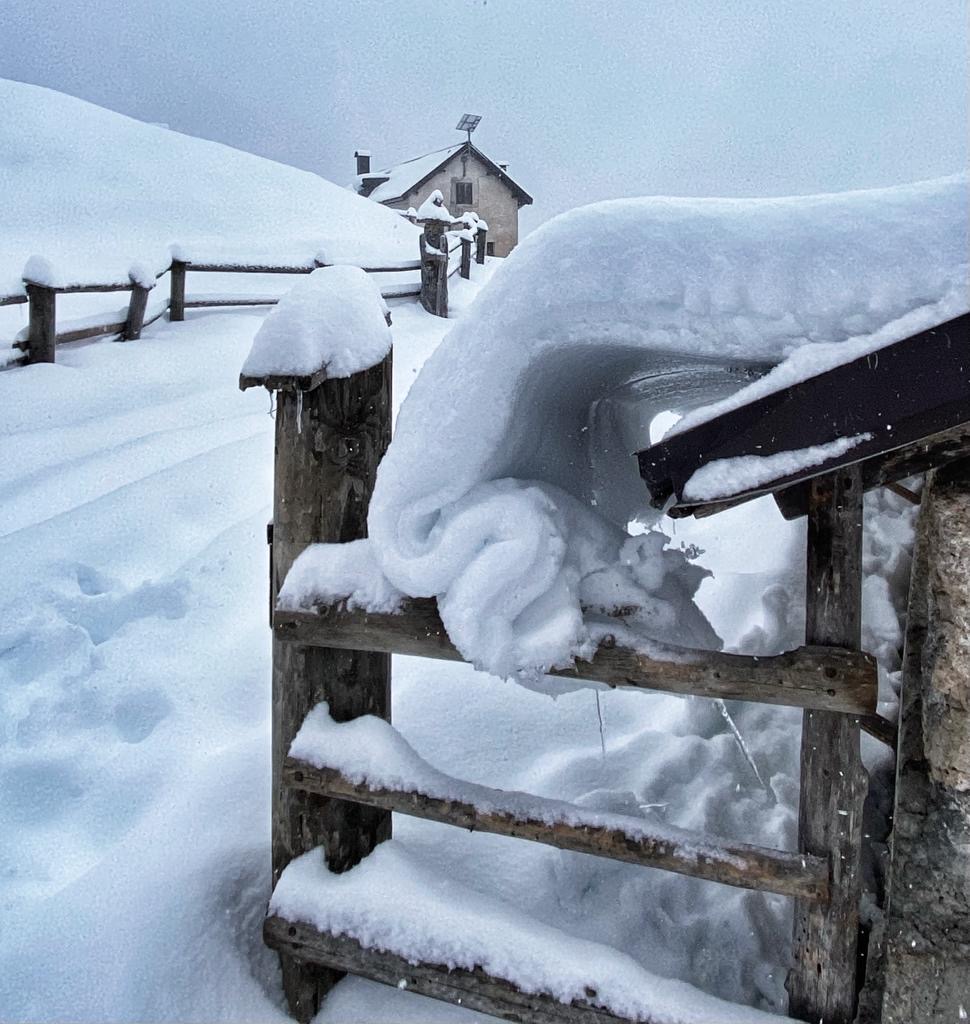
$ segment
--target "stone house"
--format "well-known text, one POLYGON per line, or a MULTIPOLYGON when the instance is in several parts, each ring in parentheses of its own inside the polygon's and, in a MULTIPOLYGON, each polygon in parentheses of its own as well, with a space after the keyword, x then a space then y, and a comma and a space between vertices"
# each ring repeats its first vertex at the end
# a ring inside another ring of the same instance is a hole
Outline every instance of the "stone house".
POLYGON ((375 172, 370 171, 371 154, 363 149, 356 152, 357 174, 352 186, 357 192, 391 208, 404 211, 411 207, 418 208, 436 188, 440 190, 450 213, 456 218, 469 211, 476 211, 488 224, 487 251, 489 255, 506 257, 518 242, 518 208, 532 203, 532 197, 508 174, 508 164, 494 162, 470 142, 466 141, 375 172))

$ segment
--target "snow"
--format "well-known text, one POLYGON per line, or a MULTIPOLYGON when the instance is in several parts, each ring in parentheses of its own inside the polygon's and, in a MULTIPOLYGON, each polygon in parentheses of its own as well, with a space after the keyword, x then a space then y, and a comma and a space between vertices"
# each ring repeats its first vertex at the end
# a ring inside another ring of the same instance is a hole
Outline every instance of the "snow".
POLYGON ((482 814, 496 814, 542 822, 550 826, 562 823, 578 827, 603 828, 620 831, 635 841, 651 838, 680 845, 694 857, 724 856, 716 836, 705 836, 703 840, 695 833, 662 825, 642 817, 601 812, 566 802, 513 791, 504 791, 468 782, 443 773, 426 762, 388 722, 368 715, 341 724, 332 720, 326 702, 316 706, 305 719, 290 747, 289 754, 318 768, 336 769, 353 783, 400 792, 417 792, 432 798, 466 803, 482 814))
POLYGON ((295 611, 312 611, 316 606, 342 602, 349 610, 364 609, 374 612, 393 613, 399 610, 404 596, 389 584, 374 561, 372 547, 361 540, 339 545, 318 544, 309 546, 298 556, 287 575, 276 602, 280 608, 295 611))
POLYGON ((703 466, 692 474, 683 488, 683 499, 701 501, 730 496, 754 490, 772 481, 795 475, 846 453, 859 444, 872 438, 871 434, 864 433, 792 451, 781 452, 766 456, 750 455, 715 460, 703 466))
POLYGON ((378 562, 393 587, 413 597, 435 596, 450 637, 467 660, 487 671, 535 684, 545 671, 589 654, 594 634, 580 611, 587 590, 616 591, 619 606, 629 603, 655 610, 641 626, 644 639, 686 646, 718 646, 691 599, 690 560, 674 550, 665 552, 661 580, 622 561, 628 522, 650 516, 632 452, 646 443, 650 418, 664 409, 688 410, 736 392, 746 382, 801 346, 855 357, 859 344, 886 343, 967 309, 967 177, 958 177, 870 192, 764 200, 615 200, 566 213, 526 238, 427 363, 403 406, 393 443, 379 470, 368 529, 378 562))
MULTIPOLYGON (((271 514, 273 421, 264 391, 238 392, 238 370, 266 313, 249 310, 188 311, 184 323, 157 322, 135 344, 79 343, 60 347, 57 363, 0 374, 0 717, 0 1018, 6 1021, 284 1021, 277 959, 261 945, 260 927, 270 889, 270 674, 265 527, 271 514)), ((526 792, 602 814, 791 849, 796 827, 800 714, 784 707, 728 705, 753 762, 778 798, 769 800, 715 702, 640 691, 562 693, 555 702, 462 665, 400 657, 393 660, 394 727, 418 757, 495 789, 526 792)), ((321 234, 331 188, 311 176, 173 133, 143 135, 146 126, 34 87, 2 85, 5 113, 0 176, 16 178, 19 222, 6 221, 0 256, 17 289, 26 257, 41 252, 70 280, 97 274, 125 284, 133 260, 152 268, 182 236, 186 255, 264 256, 289 266, 337 241, 321 234), (45 210, 33 210, 25 183, 44 183, 45 210), (251 193, 273 216, 241 217, 251 193), (156 195, 145 184, 185 159, 156 195), (10 153, 30 155, 24 175, 4 161, 10 153), (193 214, 170 235, 176 210, 193 214), (99 139, 120 157, 105 163, 99 139), (76 183, 107 182, 102 194, 76 183)), ((547 967, 549 984, 572 985, 603 963, 610 998, 644 998, 644 970, 758 1009, 784 1012, 790 900, 404 817, 395 820, 385 888, 352 871, 343 885, 386 894, 385 911, 401 901, 401 884, 422 901, 438 884, 503 928, 511 921, 523 953, 536 936, 570 950, 572 973, 547 967)), ((524 471, 495 462, 513 497, 564 435, 575 441, 577 480, 589 469, 581 439, 596 452, 626 424, 624 452, 650 431, 655 411, 709 401, 711 390, 729 393, 748 378, 715 365, 686 363, 679 349, 667 365, 633 345, 625 376, 615 353, 607 373, 579 355, 582 336, 595 341, 604 310, 615 308, 635 341, 647 335, 641 307, 594 273, 589 261, 631 251, 647 283, 655 256, 659 280, 677 253, 648 240, 637 250, 635 224, 606 230, 607 211, 595 208, 552 230, 550 249, 528 239, 510 259, 472 266, 473 281, 452 280, 450 321, 427 316, 414 301, 393 303, 395 409, 452 325, 479 321, 464 343, 477 344, 482 319, 471 307, 480 283, 494 273, 494 297, 481 302, 535 357, 534 323, 546 317, 551 340, 534 372, 547 389, 516 375, 515 401, 538 411, 515 421, 535 428, 529 460, 522 437, 510 437, 524 471), (502 284, 520 256, 524 266, 548 266, 526 289, 502 284), (551 369, 559 324, 565 324, 562 373, 551 369), (582 410, 574 419, 553 390, 582 410), (517 298, 505 317, 498 296, 517 298)), ((730 649, 771 654, 803 642, 803 523, 785 523, 767 498, 707 520, 666 523, 670 536, 636 522, 634 543, 601 526, 617 564, 583 584, 635 581, 656 614, 686 607, 686 591, 730 649), (683 591, 666 600, 667 579, 683 591)), ((900 619, 905 603, 915 508, 882 490, 866 495, 864 643, 880 660, 880 711, 892 717, 898 692, 900 619)), ((329 997, 314 1023, 485 1020, 482 1016, 349 977, 329 997)), ((483 370, 472 350, 432 360, 457 369, 438 405, 428 461, 454 459, 447 430, 471 415, 460 396, 483 370)), ((213 289, 280 293, 294 278, 209 275, 213 289)), ((635 502, 610 502, 624 491, 604 474, 592 498, 615 524, 635 502)), ((332 206, 380 242, 385 228, 346 197, 332 206)), ((891 771, 890 753, 863 737, 863 755, 877 786, 891 771)), ((425 935, 457 956, 470 952, 457 930, 441 936, 434 916, 425 935)), ((58 296, 58 317, 88 317, 90 296, 58 296)), ((26 322, 25 306, 1 309, 10 337, 26 322)), ((400 255, 413 259, 417 231, 388 212, 407 232, 400 255)), ((370 572, 365 602, 393 594, 370 572)), ((520 969, 537 978, 543 968, 524 959, 520 969)), ((415 401, 427 403, 431 385, 424 381, 415 401)), ((664 324, 660 298, 649 322, 664 324)), ((913 252, 930 269, 937 255, 913 252)), ((731 316, 717 325, 730 340, 731 316)))
MULTIPOLYGON (((237 372, 265 312, 188 310, 185 324, 156 323, 134 343, 64 345, 54 366, 34 366, 0 375, 0 736, 0 894, 6 925, 0 938, 0 1018, 11 1021, 283 1021, 284 1015, 276 958, 261 945, 260 926, 269 892, 270 710, 265 525, 271 515, 273 424, 265 392, 238 392, 237 372)), ((418 757, 497 789, 529 792, 600 814, 645 820, 651 827, 699 830, 783 849, 794 843, 800 714, 789 709, 731 704, 731 712, 778 801, 769 803, 714 702, 640 691, 601 691, 602 741, 594 693, 566 693, 554 702, 458 664, 401 657, 393 659, 393 722, 418 757)), ((725 999, 783 1012, 791 901, 514 840, 395 818, 395 842, 415 864, 493 906, 504 901, 556 938, 580 939, 725 999)), ((708 520, 676 522, 670 547, 699 545, 714 576, 704 576, 695 597, 729 647, 770 654, 802 642, 804 525, 784 522, 768 498, 708 520)), ((867 494, 864 614, 866 646, 881 653, 881 712, 892 715, 898 678, 899 610, 904 604, 915 508, 893 494, 867 494)), ((487 1019, 420 997, 348 977, 330 995, 315 1024, 487 1019)), ((394 403, 400 405, 420 368, 452 325, 409 301, 394 304, 394 403)), ((491 260, 452 286, 452 312, 461 317, 484 276, 503 272, 505 261, 491 260)), ((888 764, 886 752, 864 744, 868 767, 888 764)))
POLYGON ((256 335, 242 370, 243 375, 251 377, 312 374, 324 368, 331 378, 346 377, 380 363, 391 348, 391 333, 385 319, 387 307, 373 278, 360 269, 352 266, 333 266, 318 269, 296 282, 268 315, 256 335))
POLYGON ((691 986, 656 975, 623 953, 536 922, 508 901, 486 895, 414 858, 399 841, 384 842, 353 870, 339 875, 328 872, 321 850, 311 851, 291 863, 284 871, 270 900, 270 912, 292 921, 307 922, 322 930, 352 937, 365 945, 418 961, 471 970, 476 967, 511 982, 525 992, 549 994, 562 1001, 587 1000, 620 1016, 663 1024, 769 1024, 779 1017, 715 999, 691 986))
POLYGON ((451 224, 452 220, 451 215, 444 203, 441 191, 435 189, 421 205, 416 213, 419 220, 436 220, 451 224))
POLYGON ((169 264, 169 246, 177 242, 185 258, 203 261, 216 256, 247 262, 257 254, 273 256, 282 264, 311 257, 322 248, 362 259, 414 259, 418 230, 394 213, 311 174, 219 144, 140 122, 52 90, 0 79, 0 190, 4 205, 3 239, 0 245, 0 295, 21 292, 21 274, 30 254, 38 254, 57 267, 59 283, 128 283, 131 264, 140 263, 154 274, 169 264))
POLYGON ((388 177, 369 194, 369 199, 378 204, 402 198, 407 193, 419 182, 432 173, 442 164, 462 147, 463 143, 444 148, 412 159, 382 170, 373 172, 365 177, 388 177))

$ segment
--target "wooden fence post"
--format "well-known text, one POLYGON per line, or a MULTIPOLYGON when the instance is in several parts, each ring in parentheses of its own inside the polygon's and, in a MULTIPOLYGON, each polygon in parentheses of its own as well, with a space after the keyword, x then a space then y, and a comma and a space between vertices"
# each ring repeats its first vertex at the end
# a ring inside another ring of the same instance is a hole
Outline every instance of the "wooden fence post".
POLYGON ((460 276, 465 279, 470 279, 471 251, 471 240, 466 237, 461 237, 461 251, 460 276))
POLYGON ((476 233, 476 262, 484 265, 486 253, 486 245, 487 231, 483 228, 479 227, 476 233))
POLYGON ((170 309, 169 318, 171 322, 180 322, 184 320, 185 286, 186 265, 184 261, 172 259, 170 271, 170 309))
MULTIPOLYGON (((855 1014, 860 885, 860 856, 863 803, 868 782, 860 757, 860 731, 857 719, 839 712, 804 711, 801 744, 801 789, 799 813, 799 851, 831 859, 830 902, 795 901, 792 968, 787 979, 790 1016, 817 1024, 850 1024, 855 1014)), ((806 643, 859 649, 861 640, 862 484, 858 465, 811 480, 808 515, 806 643)))
MULTIPOLYGON (((350 378, 327 380, 299 392, 292 384, 278 392, 276 419, 276 451, 271 565, 273 602, 295 558, 309 543, 344 542, 366 537, 366 516, 379 462, 391 438, 391 354, 381 363, 350 378)), ((273 775, 272 856, 274 885, 291 859, 322 845, 331 871, 345 872, 391 834, 390 812, 306 793, 287 786, 281 771, 292 740, 309 711, 321 701, 327 701, 333 718, 342 722, 368 713, 390 720, 390 655, 312 647, 273 639, 273 775)), ((284 989, 292 1014, 305 1023, 315 1015, 325 994, 342 975, 281 953, 284 989)))
POLYGON ((440 317, 448 317, 448 251, 447 226, 445 222, 436 220, 426 220, 419 241, 421 256, 421 286, 420 301, 426 311, 440 317))
POLYGON ((56 329, 56 289, 28 282, 26 288, 29 304, 28 363, 55 363, 56 329))
POLYGON ((140 339, 146 311, 148 298, 151 289, 145 287, 132 280, 132 289, 127 318, 122 338, 126 341, 140 339))

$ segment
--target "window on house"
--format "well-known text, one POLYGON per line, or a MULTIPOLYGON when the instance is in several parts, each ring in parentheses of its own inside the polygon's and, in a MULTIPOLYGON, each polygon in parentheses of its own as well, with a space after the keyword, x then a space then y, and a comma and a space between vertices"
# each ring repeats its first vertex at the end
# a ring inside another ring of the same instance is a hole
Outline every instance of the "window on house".
POLYGON ((455 183, 455 204, 459 206, 464 205, 472 205, 473 201, 472 194, 472 182, 459 181, 455 183))
POLYGON ((495 243, 487 240, 486 245, 486 254, 491 256, 495 256, 495 243))

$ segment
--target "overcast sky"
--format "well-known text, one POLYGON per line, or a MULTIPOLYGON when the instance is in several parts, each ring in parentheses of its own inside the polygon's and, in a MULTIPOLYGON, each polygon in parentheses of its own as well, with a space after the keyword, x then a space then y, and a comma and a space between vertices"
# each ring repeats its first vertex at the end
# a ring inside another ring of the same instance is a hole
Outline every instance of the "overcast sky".
POLYGON ((798 0, 660 0, 577 2, 566 0, 209 0, 3 0, 0 75, 66 91, 124 113, 273 157, 344 183, 353 175, 353 150, 370 148, 377 167, 459 141, 454 125, 466 110, 484 116, 474 141, 494 159, 502 160, 535 200, 525 227, 572 206, 607 197, 650 194, 769 195, 884 185, 954 172, 968 164, 968 0, 798 0))

